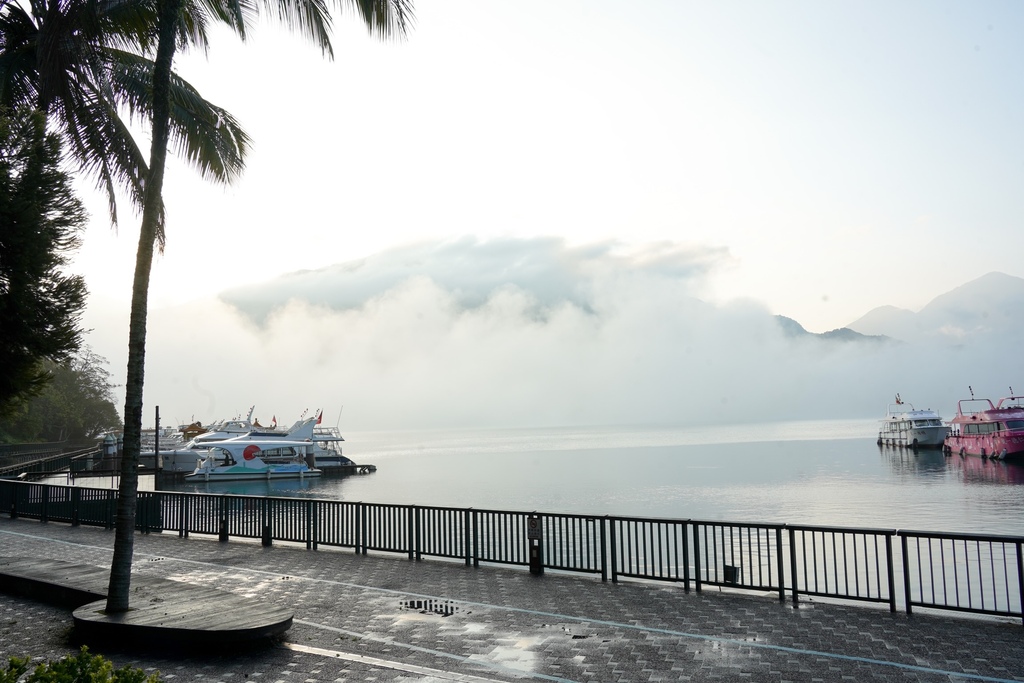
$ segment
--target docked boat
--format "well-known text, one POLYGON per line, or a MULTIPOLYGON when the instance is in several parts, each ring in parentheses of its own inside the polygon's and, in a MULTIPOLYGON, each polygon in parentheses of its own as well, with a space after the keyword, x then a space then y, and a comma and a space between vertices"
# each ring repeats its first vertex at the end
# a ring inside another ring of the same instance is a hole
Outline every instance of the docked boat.
POLYGON ((320 425, 315 425, 312 437, 314 448, 315 460, 317 467, 346 467, 355 466, 355 462, 343 454, 342 444, 344 439, 337 427, 332 427, 320 425))
POLYGON ((209 444, 208 448, 194 451, 193 455, 198 456, 193 473, 184 476, 185 481, 226 481, 292 479, 302 479, 322 476, 322 472, 314 466, 314 447, 311 441, 295 441, 276 438, 261 440, 242 437, 209 444))
POLYGON ((913 405, 902 400, 897 393, 895 403, 888 404, 886 414, 879 427, 878 445, 912 448, 941 448, 949 429, 944 423, 938 412, 930 409, 915 409, 913 405))
POLYGON ((971 398, 958 401, 957 415, 952 420, 950 433, 946 436, 944 446, 946 452, 950 454, 969 455, 1000 459, 1019 459, 1024 457, 1024 396, 1011 395, 1001 398, 994 406, 990 399, 975 399, 971 390, 971 398))
POLYGON ((313 437, 317 417, 300 419, 289 430, 263 429, 250 420, 251 412, 250 418, 229 420, 217 424, 195 436, 188 442, 176 448, 164 450, 162 446, 159 452, 151 450, 142 452, 140 456, 140 465, 169 472, 191 472, 195 467, 198 452, 208 448, 214 444, 229 440, 245 439, 250 441, 273 440, 310 441, 313 437))

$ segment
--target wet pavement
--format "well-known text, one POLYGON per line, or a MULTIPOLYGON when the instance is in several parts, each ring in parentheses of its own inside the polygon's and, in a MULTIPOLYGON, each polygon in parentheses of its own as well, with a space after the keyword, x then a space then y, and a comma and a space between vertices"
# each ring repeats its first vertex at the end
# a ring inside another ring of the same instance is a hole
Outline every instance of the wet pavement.
MULTIPOLYGON (((598 578, 548 572, 537 578, 524 569, 489 566, 475 568, 440 560, 411 561, 399 556, 276 544, 268 549, 253 541, 197 536, 184 539, 170 533, 135 536, 135 573, 193 583, 264 600, 294 612, 294 624, 281 641, 258 649, 227 651, 214 641, 180 652, 157 642, 143 650, 112 647, 92 648, 116 662, 158 672, 164 680, 284 683, 367 681, 395 682, 572 681, 580 682, 687 681, 1024 681, 1024 629, 1019 621, 934 613, 894 614, 875 606, 806 601, 796 609, 773 594, 713 590, 686 593, 680 585, 638 582, 604 583, 598 578)), ((0 555, 56 559, 109 567, 114 533, 103 529, 0 518, 0 555)), ((71 611, 0 593, 0 662, 13 655, 51 660, 74 651, 71 611)))

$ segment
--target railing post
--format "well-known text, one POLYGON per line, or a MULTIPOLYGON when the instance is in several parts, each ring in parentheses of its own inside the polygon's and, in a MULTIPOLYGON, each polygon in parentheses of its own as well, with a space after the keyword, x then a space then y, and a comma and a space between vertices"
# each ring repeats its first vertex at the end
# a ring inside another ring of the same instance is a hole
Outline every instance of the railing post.
POLYGON ((306 500, 306 522, 305 526, 306 544, 306 549, 309 550, 313 548, 312 523, 312 500, 306 500))
POLYGON ((618 537, 617 526, 615 518, 610 518, 610 537, 611 567, 611 579, 613 583, 617 583, 619 570, 618 563, 618 537))
POLYGON ((179 536, 186 538, 188 537, 191 518, 190 509, 188 502, 189 498, 186 494, 182 493, 181 495, 181 528, 179 534, 179 536))
POLYGON ((273 516, 270 507, 271 499, 267 498, 262 498, 261 515, 262 522, 261 543, 263 547, 271 547, 273 540, 273 531, 272 527, 273 521, 273 516))
POLYGON ((310 522, 312 526, 312 547, 314 550, 318 549, 318 542, 320 535, 320 517, 319 512, 322 506, 311 501, 310 502, 310 522))
POLYGON ((885 538, 887 559, 887 573, 890 609, 890 613, 895 613, 897 608, 896 603, 894 577, 894 563, 892 551, 892 538, 890 534, 886 534, 885 538))
POLYGON ((361 548, 361 552, 363 555, 367 555, 368 545, 367 535, 368 521, 367 509, 365 503, 360 503, 360 526, 361 548))
POLYGON ((117 496, 117 491, 112 490, 108 490, 106 494, 107 523, 106 528, 109 530, 115 527, 117 496))
POLYGON ((71 522, 73 527, 76 527, 80 525, 80 514, 81 490, 78 486, 72 488, 71 493, 71 503, 72 507, 71 514, 71 522))
POLYGON ((691 577, 689 567, 690 562, 689 555, 689 522, 683 522, 682 528, 683 540, 683 563, 684 591, 688 593, 690 590, 690 585, 691 577))
POLYGON ((142 503, 139 513, 141 518, 141 530, 143 534, 149 534, 149 516, 148 512, 149 508, 147 498, 147 494, 144 492, 138 492, 137 502, 142 503))
POLYGON ((473 538, 473 566, 479 568, 479 512, 474 511, 472 517, 473 530, 472 534, 473 538))
POLYGON ((608 515, 597 519, 600 526, 599 538, 600 546, 601 577, 603 582, 608 581, 607 550, 607 530, 608 515))
POLYGON ((464 510, 464 540, 465 567, 471 566, 472 560, 472 547, 473 535, 471 531, 472 519, 472 508, 464 510))
POLYGON ((1018 580, 1019 596, 1022 618, 1022 625, 1024 625, 1024 558, 1022 558, 1022 544, 1019 540, 1015 545, 1016 549, 1016 553, 1018 580))
POLYGON ((910 570, 908 560, 908 550, 907 537, 901 533, 900 535, 901 541, 902 561, 904 580, 905 609, 908 615, 912 613, 910 576, 910 570))
POLYGON ((776 528, 776 537, 777 549, 776 553, 777 559, 777 568, 779 580, 779 598, 780 602, 785 602, 785 581, 784 568, 783 545, 783 529, 781 526, 776 528))
POLYGON ((408 543, 409 547, 408 554, 408 559, 413 560, 421 560, 420 543, 420 514, 419 507, 415 505, 410 505, 407 513, 408 523, 408 543))
POLYGON ((795 607, 798 603, 798 599, 799 589, 798 591, 799 578, 797 560, 795 529, 789 527, 790 553, 791 576, 792 586, 792 602, 795 607))
POLYGON ((695 591, 699 593, 702 592, 702 586, 700 560, 700 542, 699 537, 700 535, 698 525, 697 523, 693 523, 693 543, 694 555, 695 575, 694 579, 695 583, 695 591))
POLYGON ((229 539, 227 512, 227 498, 225 494, 218 497, 218 517, 219 523, 218 536, 219 542, 227 542, 229 539))
POLYGON ((40 521, 44 523, 48 522, 48 509, 50 486, 48 485, 42 485, 43 491, 41 503, 40 517, 40 521))

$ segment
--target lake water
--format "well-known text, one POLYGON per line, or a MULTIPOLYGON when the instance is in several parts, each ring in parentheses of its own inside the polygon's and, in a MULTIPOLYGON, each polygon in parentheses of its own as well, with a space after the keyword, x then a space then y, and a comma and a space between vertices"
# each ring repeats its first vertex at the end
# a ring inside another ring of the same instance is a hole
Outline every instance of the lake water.
POLYGON ((948 457, 937 451, 914 452, 876 446, 877 420, 848 420, 689 428, 606 428, 391 432, 346 432, 346 454, 358 463, 377 465, 375 474, 285 482, 258 482, 180 485, 181 490, 258 495, 295 496, 351 501, 451 507, 691 519, 829 525, 1024 535, 1024 466, 972 458, 948 457))

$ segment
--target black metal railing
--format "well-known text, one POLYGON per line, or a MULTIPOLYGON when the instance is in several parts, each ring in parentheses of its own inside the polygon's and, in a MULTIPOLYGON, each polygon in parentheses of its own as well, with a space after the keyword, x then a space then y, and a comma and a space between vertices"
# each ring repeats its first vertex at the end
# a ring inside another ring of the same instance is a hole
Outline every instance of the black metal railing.
POLYGON ((908 614, 916 606, 998 615, 1021 615, 1024 611, 1024 560, 1022 556, 1022 538, 947 533, 943 534, 918 531, 898 531, 902 549, 905 602, 908 614))
POLYGON ((100 451, 99 447, 90 447, 76 450, 64 451, 60 448, 42 448, 38 450, 31 450, 18 454, 9 455, 0 461, 0 477, 8 477, 20 475, 36 475, 41 476, 51 473, 79 472, 88 469, 89 465, 98 458, 100 451))
MULTIPOLYGON (((136 522, 139 531, 177 531, 180 536, 198 534, 259 539, 267 546, 275 541, 301 543, 314 550, 321 545, 405 555, 409 558, 439 557, 477 566, 483 564, 530 565, 528 525, 539 525, 544 568, 601 575, 603 580, 624 578, 682 583, 685 590, 710 585, 778 594, 780 600, 811 596, 888 604, 891 612, 903 607, 909 614, 916 607, 1024 618, 1024 537, 879 529, 624 517, 473 509, 176 492, 140 491, 136 522)), ((0 510, 16 517, 113 528, 117 491, 0 479, 0 510)))

